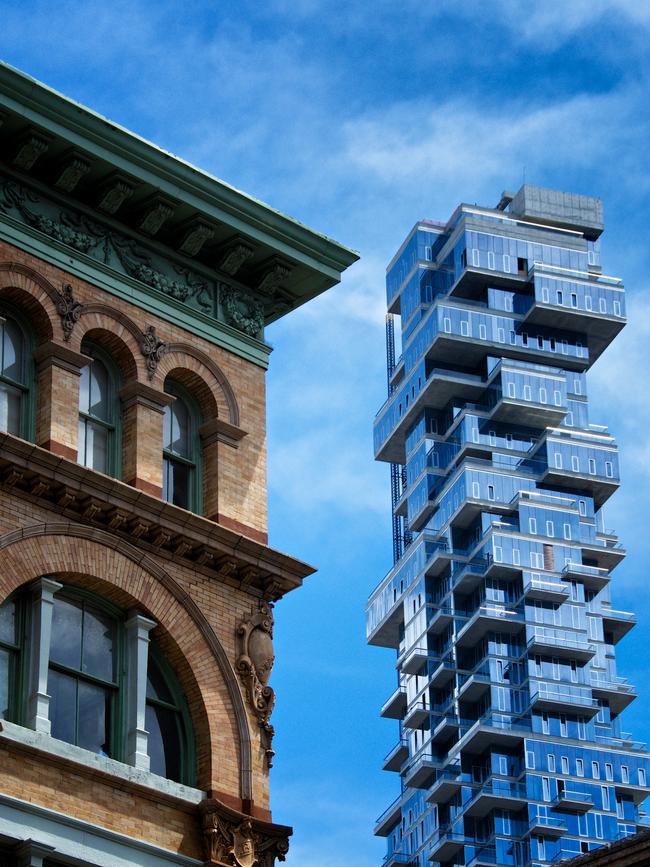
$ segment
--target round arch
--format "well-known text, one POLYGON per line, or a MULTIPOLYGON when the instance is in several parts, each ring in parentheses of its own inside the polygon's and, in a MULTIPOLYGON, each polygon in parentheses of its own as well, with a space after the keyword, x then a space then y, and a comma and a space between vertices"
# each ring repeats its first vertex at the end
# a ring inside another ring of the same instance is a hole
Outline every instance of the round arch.
POLYGON ((232 425, 239 426, 239 407, 233 390, 227 378, 219 366, 205 353, 189 344, 181 343, 170 343, 165 354, 158 366, 155 377, 160 377, 160 382, 164 383, 165 378, 173 371, 184 370, 198 379, 209 390, 216 405, 216 411, 211 417, 206 415, 205 422, 217 416, 227 419, 232 425))
POLYGON ((238 745, 239 787, 241 799, 252 799, 252 764, 250 735, 246 710, 234 670, 218 637, 196 603, 161 566, 126 542, 102 530, 57 521, 13 531, 1 536, 0 601, 42 575, 66 577, 97 591, 111 591, 118 604, 131 603, 145 608, 161 627, 167 639, 175 644, 186 665, 178 673, 183 683, 194 676, 193 671, 215 671, 211 660, 216 660, 220 679, 207 675, 204 683, 194 682, 188 696, 197 740, 198 765, 205 761, 205 774, 200 774, 199 782, 204 789, 226 789, 217 776, 219 769, 213 765, 212 754, 226 755, 234 743, 238 745), (214 706, 208 711, 203 703, 201 686, 209 693, 214 706), (229 704, 219 698, 220 685, 225 685, 229 704), (198 742, 201 735, 207 740, 208 748, 205 752, 198 742), (111 575, 110 581, 97 574, 111 575), (227 720, 233 720, 229 732, 227 720))
POLYGON ((0 262, 0 299, 5 298, 23 311, 32 326, 38 343, 43 343, 53 339, 56 322, 60 322, 56 304, 61 295, 52 284, 36 271, 20 263, 0 262))
POLYGON ((140 332, 137 326, 128 316, 102 303, 91 303, 83 306, 82 313, 73 333, 70 346, 79 352, 85 339, 90 338, 100 344, 115 360, 120 369, 125 383, 130 380, 146 381, 146 369, 139 342, 140 332))

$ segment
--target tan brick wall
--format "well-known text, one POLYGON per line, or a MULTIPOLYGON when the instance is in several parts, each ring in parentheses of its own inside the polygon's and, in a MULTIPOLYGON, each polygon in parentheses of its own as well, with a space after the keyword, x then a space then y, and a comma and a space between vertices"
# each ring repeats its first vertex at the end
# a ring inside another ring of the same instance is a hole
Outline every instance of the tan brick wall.
MULTIPOLYGON (((265 370, 99 289, 0 241, 0 299, 9 298, 32 323, 38 348, 49 342, 80 357, 89 339, 103 346, 117 362, 128 395, 124 402, 122 479, 151 494, 161 495, 163 390, 166 375, 179 379, 195 396, 206 422, 217 417, 236 425, 247 433, 236 446, 207 437, 204 453, 204 514, 264 542, 267 529, 266 489, 265 370), (66 343, 52 293, 70 282, 76 300, 91 307, 76 324, 70 341, 66 343), (151 325, 170 348, 150 381, 136 334, 151 325)), ((125 610, 135 607, 159 623, 153 634, 176 672, 189 703, 197 745, 197 785, 239 810, 248 808, 242 800, 242 747, 235 717, 233 693, 244 703, 251 746, 253 812, 266 816, 269 806, 269 783, 260 728, 235 672, 237 626, 258 603, 255 597, 192 569, 187 562, 153 554, 128 557, 120 540, 97 530, 94 538, 78 538, 60 529, 9 541, 6 536, 19 528, 41 528, 62 518, 34 498, 5 490, 0 493, 0 603, 12 592, 43 574, 95 591, 125 610), (206 639, 206 628, 215 636, 227 659, 225 670, 206 639), (184 599, 195 603, 206 623, 199 622, 184 599)), ((80 768, 77 772, 4 747, 0 747, 0 790, 195 857, 200 857, 197 816, 117 782, 113 785, 80 768)), ((39 361, 37 393, 36 442, 73 461, 76 454, 79 377, 73 366, 54 361, 39 361)))

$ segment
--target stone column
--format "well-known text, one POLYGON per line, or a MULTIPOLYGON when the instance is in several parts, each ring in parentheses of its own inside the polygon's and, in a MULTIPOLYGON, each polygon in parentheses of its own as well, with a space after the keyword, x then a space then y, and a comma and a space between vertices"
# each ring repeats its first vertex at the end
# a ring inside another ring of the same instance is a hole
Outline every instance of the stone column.
POLYGON ((49 716, 49 697, 47 688, 52 619, 55 593, 63 586, 49 577, 42 577, 32 585, 32 603, 30 637, 31 652, 30 657, 27 716, 27 727, 50 735, 51 727, 49 716))
POLYGON ((148 771, 150 767, 150 759, 148 753, 148 735, 145 724, 148 653, 149 649, 149 632, 156 626, 155 622, 137 613, 132 613, 125 625, 127 639, 126 643, 127 661, 127 762, 136 767, 148 771))

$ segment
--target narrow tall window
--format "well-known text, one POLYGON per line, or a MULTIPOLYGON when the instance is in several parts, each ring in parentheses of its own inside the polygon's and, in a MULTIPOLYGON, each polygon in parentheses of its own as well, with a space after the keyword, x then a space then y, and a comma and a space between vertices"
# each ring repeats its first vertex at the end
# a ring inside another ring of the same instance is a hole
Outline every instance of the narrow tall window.
POLYGON ((117 470, 117 459, 115 454, 117 413, 115 405, 116 400, 114 380, 107 365, 101 359, 94 357, 93 362, 81 369, 79 397, 78 450, 78 463, 106 474, 115 474, 117 470))
POLYGON ((153 773, 180 782, 187 778, 187 769, 184 765, 190 765, 188 750, 187 724, 183 710, 184 702, 178 691, 173 678, 157 655, 150 651, 148 666, 146 715, 146 728, 148 732, 148 750, 150 758, 150 768, 153 773))
POLYGON ((0 719, 12 719, 11 707, 18 667, 17 665, 19 648, 18 623, 18 613, 14 601, 9 600, 0 606, 0 719))
POLYGON ((163 499, 183 508, 199 512, 198 458, 199 454, 198 429, 198 414, 187 395, 175 385, 168 385, 165 390, 176 398, 174 402, 165 408, 163 423, 163 499))
POLYGON ((27 401, 26 338, 20 326, 11 318, 7 318, 0 326, 0 431, 19 436, 25 436, 25 409, 27 401))

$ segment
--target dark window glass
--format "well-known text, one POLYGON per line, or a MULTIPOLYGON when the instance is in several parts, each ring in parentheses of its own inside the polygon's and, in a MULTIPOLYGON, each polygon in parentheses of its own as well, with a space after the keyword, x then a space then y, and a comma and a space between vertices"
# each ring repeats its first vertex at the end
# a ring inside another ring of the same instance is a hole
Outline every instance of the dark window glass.
POLYGON ((14 601, 9 601, 0 606, 0 641, 9 642, 7 643, 16 644, 16 607, 14 601))
POLYGON ((154 655, 150 653, 148 667, 146 726, 148 733, 148 748, 152 773, 180 782, 183 778, 182 756, 188 750, 186 730, 181 705, 182 700, 178 695, 178 690, 171 688, 168 677, 162 669, 154 655))
POLYGON ((117 693, 115 653, 117 634, 117 623, 112 617, 83 601, 56 597, 54 604, 48 689, 51 696, 50 709, 53 736, 103 755, 112 755, 111 733, 113 706, 117 693))
POLYGON ((21 329, 12 319, 8 318, 0 326, 0 430, 16 435, 21 435, 22 419, 22 404, 26 390, 25 386, 26 354, 25 339, 21 329))
POLYGON ((10 687, 9 683, 10 675, 10 655, 8 651, 0 647, 0 719, 7 719, 9 714, 9 695, 10 687))
POLYGON ((114 432, 114 389, 108 369, 100 359, 95 358, 91 364, 81 369, 79 399, 78 463, 105 473, 111 471, 111 442, 114 432))
POLYGON ((196 453, 198 447, 196 441, 196 426, 190 408, 185 400, 171 385, 168 392, 175 396, 174 402, 165 408, 163 423, 163 499, 185 509, 196 508, 195 498, 196 488, 196 453))

